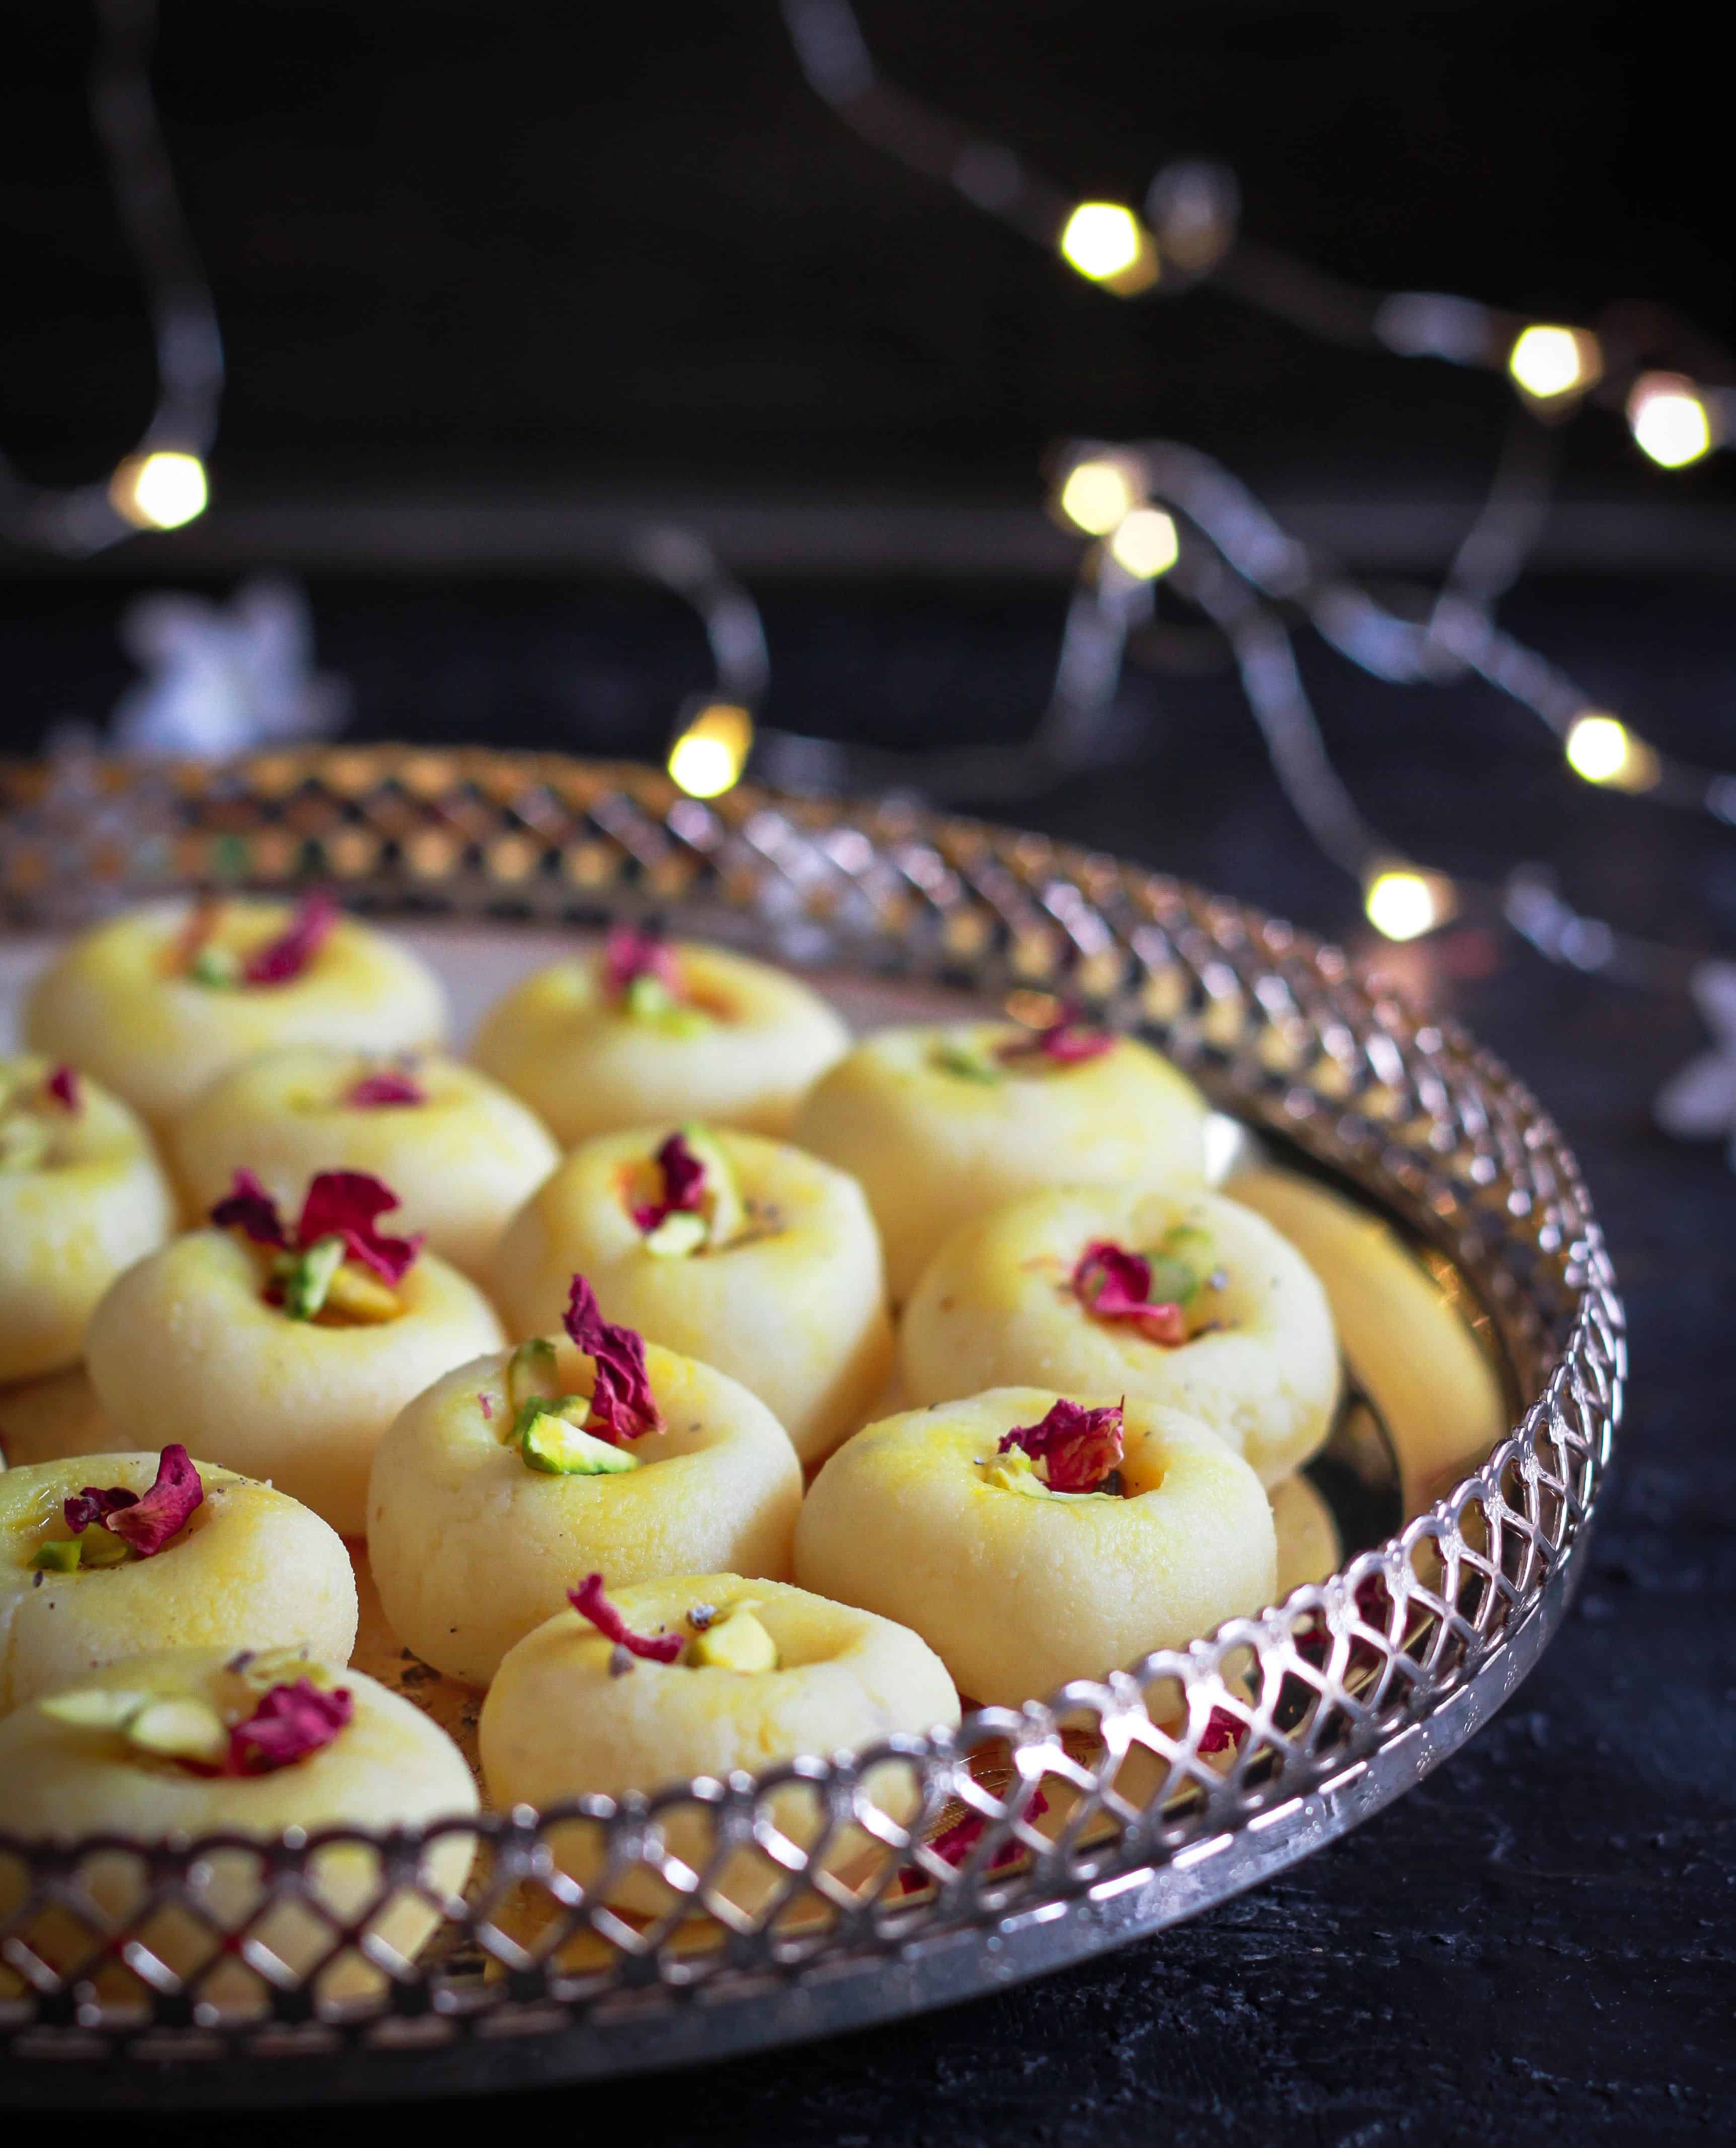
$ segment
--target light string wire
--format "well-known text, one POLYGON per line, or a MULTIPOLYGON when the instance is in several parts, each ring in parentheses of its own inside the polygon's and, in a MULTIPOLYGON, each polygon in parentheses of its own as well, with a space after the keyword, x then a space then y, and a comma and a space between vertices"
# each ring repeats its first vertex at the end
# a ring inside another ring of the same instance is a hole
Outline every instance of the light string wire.
POLYGON ((94 0, 98 36, 88 87, 93 129, 108 171, 119 218, 144 289, 153 333, 158 388, 153 413, 136 445, 103 482, 66 487, 40 487, 23 478, 0 453, 0 534, 18 546, 88 557, 143 529, 176 527, 202 512, 208 499, 204 464, 215 439, 224 382, 223 347, 214 301, 178 194, 149 77, 157 27, 156 0, 94 0))

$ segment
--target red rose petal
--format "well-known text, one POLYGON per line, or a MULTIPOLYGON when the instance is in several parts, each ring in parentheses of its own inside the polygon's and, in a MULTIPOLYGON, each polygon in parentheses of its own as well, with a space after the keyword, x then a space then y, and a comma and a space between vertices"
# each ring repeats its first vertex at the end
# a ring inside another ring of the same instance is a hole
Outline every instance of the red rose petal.
POLYGON ((1247 1734, 1247 1726, 1232 1713, 1220 1706, 1213 1706, 1196 1749, 1199 1754, 1207 1755, 1237 1746, 1247 1734))
POLYGON ((675 1662, 685 1644, 678 1633, 651 1637, 639 1635, 627 1627, 617 1609, 606 1599, 601 1573, 589 1573, 578 1588, 568 1592, 568 1599, 574 1608, 609 1640, 636 1656, 665 1664, 675 1662))
POLYGON ((172 1443, 161 1451, 156 1480, 144 1496, 108 1513, 106 1525, 143 1558, 157 1554, 183 1527, 203 1499, 203 1484, 185 1447, 172 1443))
POLYGON ((1092 1409, 1059 1398, 1040 1424, 1012 1429, 999 1441, 997 1451, 1003 1453, 1016 1447, 1044 1465, 1049 1488, 1059 1491, 1079 1493, 1092 1491, 1123 1458, 1123 1406, 1120 1404, 1092 1409))
POLYGON ((1185 1313, 1179 1303, 1150 1301, 1151 1265, 1144 1257, 1106 1239, 1089 1242, 1073 1271, 1070 1287, 1088 1312, 1103 1320, 1126 1320, 1136 1325, 1146 1339, 1170 1348, 1178 1347, 1188 1340, 1185 1313))
POLYGON ((575 1346, 595 1362, 595 1380, 586 1428, 614 1443, 635 1438, 661 1428, 663 1419, 650 1387, 643 1337, 634 1330, 604 1321, 594 1290, 583 1275, 574 1275, 564 1327, 575 1346))
POLYGON ((344 1239, 349 1254, 395 1287, 416 1258, 423 1241, 421 1234, 404 1239, 384 1234, 376 1228, 376 1217, 399 1205, 398 1197, 376 1177, 352 1170, 319 1173, 311 1182, 298 1225, 296 1245, 304 1252, 324 1237, 338 1236, 344 1239))
POLYGON ((272 1772, 304 1759, 329 1745, 354 1718, 354 1700, 348 1689, 323 1691, 304 1678, 294 1684, 275 1686, 264 1694, 253 1715, 231 1729, 227 1774, 249 1776, 272 1772))
POLYGON ((605 988, 610 997, 618 997, 641 975, 657 979, 675 997, 680 995, 680 974, 674 951, 657 931, 620 923, 610 928, 605 944, 603 965, 605 988))
POLYGON ((67 1112, 76 1114, 82 1109, 78 1077, 72 1066, 63 1063, 56 1066, 48 1076, 45 1085, 48 1093, 67 1112))
POLYGON ((671 1212, 697 1212, 702 1207, 706 1173, 705 1164, 690 1149, 680 1132, 671 1134, 656 1152, 655 1162, 661 1173, 662 1191, 660 1201, 635 1207, 632 1212, 636 1228, 646 1234, 655 1229, 671 1212))
POLYGON ((412 1074, 403 1069, 384 1069, 360 1078, 347 1093, 344 1102, 354 1107, 415 1107, 427 1103, 427 1092, 412 1074))
POLYGON ((1112 1033, 1086 1026, 1071 1010, 1068 1010, 1055 1022, 1041 1030, 1010 1040, 999 1046, 997 1055, 1004 1062, 1040 1055, 1056 1065, 1075 1064, 1094 1059, 1110 1051, 1116 1040, 1112 1033))
POLYGON ((287 1248, 290 1240, 273 1197, 255 1175, 247 1169, 238 1168, 234 1172, 231 1193, 208 1212, 211 1223, 223 1227, 239 1227, 253 1242, 287 1248))
MULTIPOLYGON (((931 1854, 956 1869, 961 1866, 981 1836, 988 1823, 982 1815, 969 1812, 926 1845, 931 1854)), ((1024 1845, 1009 1839, 989 1861, 986 1869, 992 1872, 1014 1863, 1023 1852, 1024 1845)), ((930 1875, 917 1866, 904 1866, 900 1874, 900 1892, 916 1892, 931 1883, 930 1875)), ((1021 1815, 1027 1822, 1037 1820, 1049 1811, 1049 1801, 1040 1788, 1034 1791, 1021 1815)))
POLYGON ((308 896, 299 907, 288 926, 279 937, 257 951, 243 967, 243 981, 251 985, 273 985, 288 981, 299 976, 314 959, 342 916, 339 906, 329 894, 320 891, 308 896))
POLYGON ((83 1533, 88 1526, 104 1522, 109 1515, 138 1503, 138 1495, 121 1487, 104 1488, 88 1485, 78 1494, 65 1499, 63 1507, 63 1518, 69 1530, 76 1536, 83 1533))

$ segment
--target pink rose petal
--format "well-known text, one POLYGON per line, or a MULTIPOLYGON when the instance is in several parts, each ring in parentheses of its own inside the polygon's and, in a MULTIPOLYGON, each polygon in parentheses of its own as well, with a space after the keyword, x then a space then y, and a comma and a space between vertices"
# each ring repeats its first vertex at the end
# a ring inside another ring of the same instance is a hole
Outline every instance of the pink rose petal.
POLYGON ((244 982, 250 985, 277 985, 298 977, 314 958, 339 921, 342 912, 334 899, 328 892, 318 891, 304 899, 287 929, 277 938, 256 951, 246 963, 242 972, 244 982))
POLYGON ((359 1078, 347 1093, 344 1101, 349 1106, 363 1108, 419 1106, 428 1102, 427 1092, 412 1073, 404 1069, 384 1069, 359 1078))
POLYGON ((564 1325, 573 1343, 595 1362, 595 1379, 586 1428, 613 1443, 635 1438, 661 1428, 663 1419, 650 1386, 643 1337, 634 1330, 604 1321, 594 1290, 582 1274, 574 1276, 564 1325))
POLYGON ((137 1500, 109 1512, 105 1522, 112 1533, 121 1538, 143 1558, 156 1555, 178 1533, 204 1498, 200 1475, 183 1445, 170 1444, 161 1451, 157 1477, 151 1488, 137 1500))
POLYGON ((1086 1309, 1098 1319, 1130 1321, 1149 1340, 1173 1348, 1189 1340, 1184 1312, 1179 1303, 1150 1301, 1151 1265, 1144 1257, 1106 1239, 1088 1243, 1071 1277, 1071 1287, 1086 1309))
POLYGON ((999 1046, 997 1055, 1004 1062, 1040 1055, 1056 1065, 1075 1064, 1096 1058, 1113 1048, 1116 1039, 1112 1033, 1086 1026, 1071 1010, 1066 1010, 1056 1021, 1039 1031, 1007 1041, 999 1046))
POLYGON ((306 1758, 329 1745, 354 1718, 354 1697, 346 1688, 324 1692, 304 1678, 292 1684, 274 1685, 262 1697, 253 1715, 231 1729, 227 1774, 252 1776, 273 1772, 306 1758))
POLYGON ((651 976, 664 986, 673 996, 680 996, 680 974, 674 951, 657 931, 620 923, 610 928, 605 941, 603 971, 605 991, 611 998, 620 996, 639 976, 651 976))
POLYGON ((1000 1453, 1017 1448, 1043 1465, 1050 1489, 1082 1493, 1094 1489, 1123 1459, 1123 1407, 1120 1404, 1091 1409, 1066 1399, 1058 1399, 1039 1425, 1013 1428, 997 1443, 1000 1453))
POLYGON ((231 1193, 212 1208, 208 1217, 213 1224, 224 1227, 238 1227, 254 1242, 283 1247, 289 1246, 288 1235, 272 1196, 252 1172, 239 1167, 234 1172, 231 1193))
POLYGON ((108 1516, 138 1503, 138 1495, 121 1487, 104 1488, 88 1485, 78 1493, 64 1500, 63 1508, 64 1521, 73 1535, 81 1535, 88 1526, 105 1523, 108 1516))
POLYGON ((578 1588, 567 1592, 571 1606, 606 1639, 636 1656, 665 1664, 675 1662, 684 1645, 680 1634, 674 1634, 649 1637, 638 1634, 630 1629, 605 1593, 602 1573, 590 1573, 578 1588))
POLYGON ((424 1240, 420 1234, 405 1239, 384 1234, 375 1227, 378 1216, 399 1205, 398 1197, 376 1177, 352 1170, 319 1173, 311 1182, 298 1225, 296 1244, 304 1252, 322 1237, 338 1235, 344 1240, 349 1256, 375 1272, 388 1285, 395 1288, 415 1259, 424 1240))
POLYGON ((635 1207, 632 1212, 635 1227, 645 1234, 654 1231, 671 1212, 697 1212, 702 1207, 706 1173, 705 1164, 690 1149, 680 1131, 670 1135, 656 1152, 655 1162, 661 1173, 662 1191, 660 1201, 635 1207))
POLYGON ((49 1096, 68 1112, 77 1114, 82 1107, 78 1077, 72 1066, 63 1063, 56 1066, 48 1076, 45 1085, 49 1096))

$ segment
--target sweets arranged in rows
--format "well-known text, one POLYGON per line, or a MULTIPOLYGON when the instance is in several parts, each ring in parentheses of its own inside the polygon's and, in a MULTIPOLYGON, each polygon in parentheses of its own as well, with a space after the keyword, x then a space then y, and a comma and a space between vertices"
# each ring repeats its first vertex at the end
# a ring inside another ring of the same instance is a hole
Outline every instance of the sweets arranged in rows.
MULTIPOLYGON (((956 1724, 962 1705, 1017 1702, 1188 1641, 1337 1563, 1330 1518, 1298 1470, 1328 1436, 1339 1393, 1338 1307, 1357 1325, 1365 1382, 1427 1392, 1430 1438, 1468 1453, 1498 1433, 1500 1400, 1471 1335, 1427 1292, 1370 1289, 1394 1242, 1322 1190, 1272 1174, 1207 1190, 1203 1100, 1144 1043, 1069 1018, 891 1028, 854 1045, 833 1011, 799 981, 753 961, 626 929, 522 982, 484 1020, 472 1066, 444 1056, 439 981, 410 951, 316 897, 295 909, 240 899, 142 910, 76 939, 29 994, 23 1053, 0 1062, 0 1830, 25 1839, 419 1820, 475 1809, 470 1772, 431 1719, 353 1669, 360 1539, 393 1633, 437 1672, 484 1688, 479 1757, 488 1794, 502 1804, 643 1789, 956 1724)), ((412 1954, 433 1927, 425 1902, 376 1936, 412 1954)), ((430 1889, 460 1887, 469 1851, 444 1837, 430 1889)))

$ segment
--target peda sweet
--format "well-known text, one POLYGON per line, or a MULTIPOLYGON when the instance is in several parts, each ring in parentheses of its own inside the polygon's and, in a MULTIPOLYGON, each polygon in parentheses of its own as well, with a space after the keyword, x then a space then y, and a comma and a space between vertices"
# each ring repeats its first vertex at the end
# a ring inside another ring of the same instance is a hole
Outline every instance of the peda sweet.
POLYGON ((0 1714, 98 1667, 163 1648, 217 1646, 268 1649, 300 1644, 338 1663, 346 1660, 355 1639, 358 1613, 354 1578, 342 1541, 319 1517, 279 1490, 189 1458, 176 1445, 163 1453, 114 1453, 9 1468, 0 1475, 0 1714), (131 1511, 132 1534, 119 1534, 131 1511))
POLYGON ((1389 1223, 1313 1181, 1277 1169, 1263 1169, 1237 1177, 1227 1189, 1235 1200, 1264 1217, 1304 1254, 1325 1287, 1345 1357, 1382 1416, 1397 1454, 1406 1515, 1415 1515, 1448 1493, 1487 1456, 1510 1423, 1498 1374, 1475 1328, 1483 1317, 1450 1264, 1438 1257, 1414 1253, 1389 1223))
POLYGON ((738 1379, 770 1408, 810 1468, 865 1421, 892 1366, 893 1346, 878 1236, 860 1187, 848 1175, 785 1142, 692 1125, 601 1136, 577 1148, 527 1202, 503 1237, 493 1268, 495 1297, 513 1332, 529 1337, 556 1327, 574 1271, 590 1278, 605 1316, 738 1379))
POLYGON ((174 1225, 174 1202, 148 1135, 130 1108, 70 1065, 29 1054, 0 1057, 0 1383, 24 1381, 77 1364, 91 1311, 115 1276, 166 1240, 174 1225))
POLYGON ((329 898, 313 896, 299 906, 243 897, 152 904, 88 929, 73 940, 36 980, 25 1001, 24 1032, 33 1047, 88 1070, 153 1122, 163 1121, 230 1066, 275 1047, 319 1042, 377 1053, 428 1050, 439 1045, 447 1026, 443 990, 433 971, 404 946, 341 913, 329 898))
POLYGON ((361 1173, 319 1173, 293 1230, 259 1187, 218 1205, 213 1227, 182 1236, 123 1275, 98 1307, 87 1337, 87 1362, 100 1401, 120 1434, 143 1447, 177 1436, 224 1467, 271 1480, 347 1535, 366 1528, 368 1473, 374 1448, 403 1406, 451 1368, 499 1348, 504 1337, 492 1307, 474 1284, 440 1259, 377 1230, 377 1217, 394 1204, 391 1191, 361 1173))
POLYGON ((919 1404, 939 1402, 1010 1383, 1042 1385, 1063 1393, 1122 1393, 1196 1415, 1247 1460, 1264 1483, 1275 1483, 1302 1463, 1327 1438, 1340 1386, 1338 1350, 1326 1292, 1301 1254, 1253 1211, 1218 1194, 1073 1187, 1032 1194, 961 1227, 943 1246, 911 1298, 901 1332, 901 1363, 908 1393, 919 1404))
MULTIPOLYGON (((314 1650, 253 1656, 226 1647, 151 1652, 69 1681, 0 1721, 0 1830, 28 1843, 73 1843, 93 1834, 120 1833, 147 1844, 231 1832, 269 1842, 294 1829, 413 1828, 474 1814, 479 1798, 469 1769, 449 1737, 408 1701, 314 1650)), ((372 1997, 385 1987, 384 1972, 350 1945, 319 1967, 334 1942, 334 1924, 286 1900, 260 1915, 262 1864, 254 1851, 216 1848, 188 1868, 188 1887, 220 1933, 252 1920, 252 1935, 296 1976, 310 1975, 322 2000, 372 1997)), ((256 1970, 183 1909, 151 1911, 140 1935, 154 1956, 178 1975, 199 1979, 201 1999, 219 2007, 263 2012, 268 1995, 256 1970)), ((379 1852, 348 1841, 312 1852, 306 1859, 317 1899, 338 1925, 360 1916, 384 1880, 379 1852)), ((364 1929, 375 1958, 413 1961, 438 1924, 437 1907, 401 1882, 364 1929)), ((83 1863, 79 1877, 100 1910, 114 1921, 139 1914, 149 1869, 125 1854, 97 1852, 83 1863)), ((461 1891, 474 1854, 474 1834, 462 1827, 434 1837, 411 1869, 437 1898, 461 1891)), ((63 1910, 48 1909, 26 1929, 30 1945, 50 1961, 78 1960, 89 1942, 63 1910)), ((15 1913, 22 1876, 0 1877, 0 1915, 15 1913)), ((123 1997, 128 1974, 117 1964, 103 1970, 104 1996, 123 1997)))
MULTIPOLYGON (((595 1573, 573 1593, 573 1603, 523 1638, 503 1660, 482 1709, 479 1742, 490 1799, 501 1809, 521 1803, 544 1808, 587 1792, 619 1799, 699 1775, 725 1782, 735 1770, 762 1771, 785 1760, 868 1749, 901 1732, 918 1735, 959 1723, 959 1698, 938 1656, 908 1627, 780 1582, 719 1572, 665 1578, 604 1592, 595 1573)), ((662 1846, 695 1874, 710 1866, 715 1892, 744 1911, 760 1906, 778 1873, 763 1862, 715 1859, 715 1829, 690 1806, 663 1814, 662 1846)), ((760 1809, 790 1841, 805 1847, 815 1837, 816 1802, 798 1788, 785 1788, 762 1799, 760 1809)), ((869 1772, 866 1794, 901 1825, 913 1818, 916 1804, 908 1771, 891 1767, 869 1772)), ((589 1882, 598 1871, 594 1838, 579 1829, 555 1831, 554 1855, 574 1876, 589 1882)), ((611 1899, 655 1914, 673 1898, 655 1878, 635 1873, 611 1890, 611 1899)), ((868 1843, 845 1829, 826 1862, 842 1874, 868 1843)))
POLYGON ((848 1441, 824 1466, 805 1501, 795 1537, 795 1578, 800 1585, 909 1625, 937 1652, 960 1691, 981 1704, 1016 1705, 1074 1679, 1097 1679, 1159 1648, 1176 1648, 1271 1601, 1277 1570, 1272 1512, 1255 1473, 1196 1418, 1129 1396, 1126 1403, 1060 1396, 1049 1388, 1006 1387, 872 1424, 848 1441))
MULTIPOLYGON (((509 1648, 564 1605, 567 1591, 589 1570, 601 1569, 624 1586, 677 1573, 725 1567, 750 1576, 787 1577, 802 1479, 790 1442, 765 1404, 720 1371, 652 1344, 641 1350, 645 1396, 658 1423, 617 1433, 598 1409, 598 1359, 566 1337, 455 1369, 409 1404, 390 1428, 374 1458, 367 1514, 370 1561, 384 1610, 394 1632, 418 1656, 452 1677, 487 1684, 509 1648)), ((599 1322, 602 1336, 619 1337, 625 1332, 599 1322)))
POLYGON ((384 1058, 331 1045, 294 1046, 262 1055, 220 1075, 173 1116, 166 1133, 167 1156, 188 1214, 201 1217, 228 1191, 234 1169, 247 1168, 285 1206, 318 1170, 340 1167, 374 1175, 400 1191, 402 1227, 424 1235, 429 1250, 479 1280, 507 1222, 560 1159, 551 1135, 526 1106, 479 1070, 431 1053, 384 1058))
POLYGON ((617 927, 601 951, 578 956, 536 972, 507 994, 485 1016, 473 1047, 475 1062, 530 1105, 566 1147, 606 1132, 689 1117, 771 1135, 784 1135, 807 1087, 848 1048, 848 1033, 840 1017, 812 991, 784 971, 728 951, 617 927))
POLYGON ((1206 1102, 1183 1075, 1143 1042, 1061 1021, 1037 1033, 1009 1023, 980 1022, 883 1029, 857 1045, 815 1085, 799 1114, 790 1137, 859 1179, 879 1225, 893 1302, 904 1303, 947 1235, 961 1223, 1040 1187, 1079 1181, 1136 1187, 1201 1183, 1205 1170, 1206 1102))

